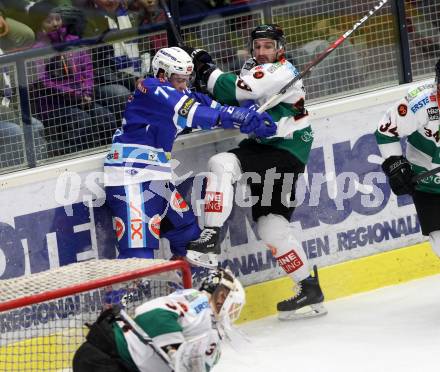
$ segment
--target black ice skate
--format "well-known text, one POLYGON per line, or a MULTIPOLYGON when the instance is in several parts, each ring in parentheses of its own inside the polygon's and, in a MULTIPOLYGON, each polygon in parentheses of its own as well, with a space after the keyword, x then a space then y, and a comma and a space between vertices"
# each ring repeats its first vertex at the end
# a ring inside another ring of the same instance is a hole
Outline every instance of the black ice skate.
POLYGON ((323 307, 324 296, 319 284, 318 274, 316 265, 313 266, 314 276, 311 276, 303 280, 297 284, 297 291, 294 297, 283 301, 277 304, 278 318, 281 320, 297 319, 313 317, 324 315, 328 312, 324 306, 323 307))
POLYGON ((209 268, 217 268, 218 262, 217 255, 221 253, 219 239, 220 227, 205 227, 205 229, 201 232, 200 237, 196 240, 190 241, 187 247, 187 254, 186 258, 188 262, 194 265, 209 268))

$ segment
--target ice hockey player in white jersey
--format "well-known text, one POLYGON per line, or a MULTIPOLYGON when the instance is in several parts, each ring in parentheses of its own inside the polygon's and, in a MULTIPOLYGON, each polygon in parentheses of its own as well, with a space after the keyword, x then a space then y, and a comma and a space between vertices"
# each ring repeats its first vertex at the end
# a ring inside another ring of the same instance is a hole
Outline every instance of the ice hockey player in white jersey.
POLYGON ((189 87, 193 71, 193 64, 189 55, 181 47, 161 48, 153 58, 152 64, 154 76, 139 81, 135 91, 128 101, 124 115, 123 126, 114 133, 112 145, 104 163, 104 181, 106 193, 106 202, 112 213, 119 254, 118 258, 138 257, 143 258, 154 258, 154 251, 159 248, 159 238, 168 239, 173 257, 185 257, 188 242, 199 237, 200 229, 192 210, 179 193, 172 180, 171 153, 176 136, 184 130, 190 128, 212 129, 217 127, 226 128, 239 128, 241 132, 248 133, 252 132, 270 136, 276 129, 269 116, 260 115, 246 108, 221 105, 206 95, 190 91, 189 87))
POLYGON ((199 290, 193 289, 179 290, 169 295, 146 302, 135 309, 134 321, 152 340, 162 357, 150 346, 145 344, 129 325, 120 318, 117 309, 111 308, 103 312, 96 322, 91 326, 86 342, 81 345, 73 358, 73 372, 169 372, 174 370, 178 372, 209 372, 218 361, 221 353, 221 343, 231 330, 231 325, 239 316, 245 301, 245 293, 241 284, 229 270, 218 269, 212 271, 203 279, 199 290))
MULTIPOLYGON (((266 245, 270 248, 278 263, 294 282, 295 294, 292 298, 279 302, 277 306, 279 317, 285 319, 322 315, 326 313, 323 303, 324 297, 318 281, 316 266, 314 269, 314 277, 310 275, 308 260, 299 240, 290 225, 290 221, 294 208, 295 185, 299 174, 303 173, 309 156, 313 140, 313 134, 308 118, 308 113, 304 106, 305 91, 301 79, 278 102, 274 102, 267 112, 277 124, 277 133, 269 138, 251 137, 241 142, 238 148, 215 155, 208 160, 209 174, 205 199, 205 228, 202 232, 200 238, 190 243, 188 250, 188 260, 197 262, 204 261, 208 264, 216 264, 216 254, 220 253, 219 232, 232 210, 233 192, 233 184, 245 173, 251 172, 262 178, 259 184, 254 177, 249 183, 252 197, 259 199, 252 207, 252 216, 257 225, 258 234, 266 245), (265 184, 273 181, 273 185, 271 194, 265 184), (273 168, 278 176, 273 176, 273 168), (285 182, 288 187, 283 188, 285 182)), ((223 104, 231 104, 244 106, 264 104, 288 82, 300 73, 285 57, 285 39, 283 31, 279 26, 271 24, 257 26, 251 33, 251 50, 252 58, 245 63, 239 75, 223 72, 216 66, 207 51, 187 48, 193 59, 197 76, 216 100, 223 104)))
POLYGON ((436 65, 436 79, 434 83, 425 84, 409 90, 406 96, 391 106, 382 118, 375 133, 379 148, 383 158, 382 168, 388 178, 391 189, 397 195, 410 194, 413 198, 423 235, 428 236, 434 252, 440 257, 440 173, 421 180, 415 185, 412 180, 413 176, 422 173, 440 166, 440 128, 439 113, 440 91, 440 59, 436 65), (406 137, 406 154, 404 155, 400 140, 406 137))

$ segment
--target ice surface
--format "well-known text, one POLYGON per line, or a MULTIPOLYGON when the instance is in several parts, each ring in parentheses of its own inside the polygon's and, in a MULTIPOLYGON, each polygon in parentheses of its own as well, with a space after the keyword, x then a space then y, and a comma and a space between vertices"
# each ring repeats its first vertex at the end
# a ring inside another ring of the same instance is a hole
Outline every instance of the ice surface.
POLYGON ((250 343, 243 342, 237 351, 227 344, 224 348, 222 357, 214 372, 352 372, 428 372, 440 370, 439 356, 440 352, 440 274, 426 278, 325 303, 330 313, 319 318, 282 322, 273 317, 246 323, 238 328, 250 338, 250 343))

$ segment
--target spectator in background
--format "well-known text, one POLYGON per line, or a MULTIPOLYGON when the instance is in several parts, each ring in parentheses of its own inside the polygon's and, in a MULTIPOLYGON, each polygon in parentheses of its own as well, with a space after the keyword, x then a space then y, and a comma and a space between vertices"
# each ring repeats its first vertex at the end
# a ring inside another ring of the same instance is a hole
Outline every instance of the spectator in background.
MULTIPOLYGON (((132 42, 120 41, 94 48, 92 55, 95 74, 95 95, 100 104, 105 105, 117 116, 119 124, 125 107, 126 100, 130 93, 134 90, 137 79, 142 75, 141 62, 137 40, 132 42)), ((82 10, 85 21, 85 27, 81 37, 87 38, 100 36, 104 40, 107 33, 112 30, 120 30, 132 28, 136 25, 135 17, 120 0, 85 0, 73 0, 73 5, 82 10)))
POLYGON ((420 1, 418 0, 410 0, 406 2, 406 18, 407 28, 410 39, 415 45, 412 58, 414 64, 421 56, 436 59, 440 58, 440 25, 439 21, 440 11, 440 6, 437 1, 429 0, 420 1))
POLYGON ((62 19, 63 25, 66 29, 67 33, 71 35, 75 35, 81 38, 84 32, 86 21, 83 11, 79 8, 75 7, 71 4, 58 4, 57 0, 52 0, 56 6, 59 13, 62 19))
MULTIPOLYGON (((42 121, 48 133, 53 141, 55 154, 60 155, 70 152, 110 144, 112 133, 117 126, 115 116, 108 110, 95 102, 93 93, 94 83, 93 79, 94 75, 91 58, 88 51, 76 51, 64 49, 60 54, 44 60, 39 60, 35 62, 37 78, 38 80, 31 91, 33 113, 42 121)), ((36 28, 37 40, 35 48, 53 45, 78 39, 78 36, 67 34, 57 8, 47 0, 43 0, 33 5, 29 10, 36 28)))
MULTIPOLYGON (((25 162, 25 154, 24 129, 28 128, 20 125, 20 108, 18 102, 16 89, 13 86, 13 81, 11 75, 12 70, 10 70, 4 65, 0 70, 0 168, 20 165, 25 162)), ((34 118, 31 118, 31 124, 29 128, 32 132, 32 138, 37 161, 47 157, 47 153, 46 143, 44 139, 44 128, 42 123, 34 118)), ((0 55, 4 53, 0 49, 0 55)), ((27 149, 31 145, 27 143, 27 149)))
MULTIPOLYGON (((134 0, 130 3, 129 8, 136 16, 136 23, 138 27, 162 23, 166 22, 166 16, 164 10, 160 6, 158 0, 134 0)), ((148 36, 148 56, 146 52, 141 59, 149 65, 150 54, 153 55, 159 50, 168 46, 168 41, 166 31, 161 33, 154 33, 148 36)))
POLYGON ((18 2, 10 0, 0 0, 0 48, 6 52, 17 49, 21 49, 29 47, 33 44, 35 37, 34 33, 30 27, 25 24, 18 21, 11 17, 12 15, 19 16, 22 20, 26 20, 27 15, 25 6, 27 4, 22 0, 18 0, 18 2))
POLYGON ((231 4, 231 0, 179 0, 179 10, 180 16, 191 16, 202 15, 211 10, 228 6, 231 4))
POLYGON ((129 5, 129 9, 136 13, 137 23, 139 26, 159 23, 166 22, 166 17, 163 9, 159 5, 158 0, 133 0, 129 5))

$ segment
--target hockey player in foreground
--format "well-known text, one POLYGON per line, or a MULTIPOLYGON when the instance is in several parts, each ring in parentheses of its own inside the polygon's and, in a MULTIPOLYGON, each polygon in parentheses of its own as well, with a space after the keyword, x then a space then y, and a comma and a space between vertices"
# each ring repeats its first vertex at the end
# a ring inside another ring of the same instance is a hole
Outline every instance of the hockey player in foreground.
POLYGON ((428 236, 433 250, 440 258, 440 175, 431 176, 422 180, 415 186, 412 179, 415 174, 419 174, 440 166, 440 126, 439 117, 440 89, 440 59, 436 65, 436 80, 434 84, 426 84, 410 90, 407 95, 388 109, 381 120, 375 133, 379 148, 383 158, 382 169, 388 177, 391 189, 397 195, 409 194, 413 198, 423 235, 428 236), (400 139, 406 137, 406 155, 403 154, 400 139))
MULTIPOLYGON (((308 119, 308 114, 304 106, 305 92, 301 79, 282 99, 267 110, 277 125, 277 133, 272 137, 267 139, 258 137, 246 139, 240 143, 238 148, 215 155, 209 159, 208 166, 210 172, 205 199, 205 228, 200 238, 190 243, 188 251, 188 259, 194 261, 206 261, 212 264, 216 263, 216 254, 220 253, 219 232, 232 210, 233 192, 233 185, 244 172, 254 172, 262 178, 259 184, 254 178, 250 184, 252 198, 258 197, 258 202, 252 206, 252 215, 257 224, 258 234, 276 258, 279 264, 296 285, 295 295, 291 298, 278 303, 277 308, 280 319, 316 316, 325 314, 326 310, 323 305, 324 297, 319 284, 316 266, 314 269, 314 276, 311 276, 307 257, 289 222, 294 209, 292 204, 295 194, 295 185, 299 174, 303 173, 311 150, 313 135, 308 119), (272 191, 268 196, 266 190, 271 186, 270 181, 274 181, 272 191), (275 169, 278 175, 274 176, 271 170, 275 169)), ((193 59, 198 79, 202 81, 216 100, 224 104, 236 105, 263 104, 276 93, 287 82, 297 75, 298 71, 285 57, 285 39, 282 29, 275 24, 257 26, 251 33, 251 50, 252 58, 246 62, 238 76, 232 73, 224 73, 216 67, 208 53, 203 50, 187 49, 193 59)))
POLYGON ((185 257, 187 243, 199 237, 200 231, 197 221, 191 209, 176 189, 172 181, 171 152, 176 136, 186 128, 239 128, 242 133, 254 133, 259 136, 270 136, 275 132, 276 126, 267 114, 260 115, 251 110, 244 108, 222 105, 203 94, 189 92, 188 88, 193 72, 193 64, 189 55, 179 47, 159 49, 152 61, 154 77, 138 81, 135 93, 129 98, 124 115, 123 126, 115 132, 112 146, 106 158, 104 166, 104 181, 106 193, 106 201, 111 210, 118 243, 119 258, 137 257, 146 258, 153 258, 155 249, 159 248, 159 238, 164 237, 169 240, 172 254, 176 257, 185 257))
POLYGON ((130 326, 130 322, 122 320, 116 309, 105 310, 91 327, 86 341, 77 351, 73 360, 73 372, 166 372, 174 370, 180 372, 209 372, 220 358, 221 343, 231 330, 231 325, 239 316, 245 301, 245 293, 240 283, 228 270, 218 269, 210 272, 202 281, 200 289, 179 290, 167 296, 148 301, 135 309, 134 326, 130 326), (134 329, 138 327, 150 337, 154 345, 145 344, 134 329))

